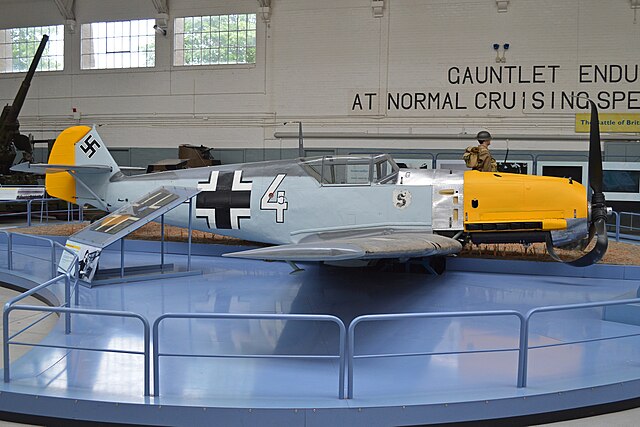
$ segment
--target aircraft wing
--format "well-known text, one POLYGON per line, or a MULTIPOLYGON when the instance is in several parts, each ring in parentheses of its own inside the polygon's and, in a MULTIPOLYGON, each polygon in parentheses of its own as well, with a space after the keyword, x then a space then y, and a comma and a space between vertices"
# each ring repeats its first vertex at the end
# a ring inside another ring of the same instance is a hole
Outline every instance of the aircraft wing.
POLYGON ((15 172, 20 172, 36 174, 41 174, 43 175, 47 173, 70 171, 80 171, 84 173, 99 173, 112 172, 112 167, 105 165, 72 165, 50 164, 41 164, 21 163, 12 167, 11 170, 15 172))
POLYGON ((462 249, 462 245, 455 239, 423 231, 395 231, 376 234, 325 239, 309 242, 268 247, 226 254, 223 256, 254 259, 292 261, 336 261, 358 259, 408 258, 415 258, 456 253, 462 249))

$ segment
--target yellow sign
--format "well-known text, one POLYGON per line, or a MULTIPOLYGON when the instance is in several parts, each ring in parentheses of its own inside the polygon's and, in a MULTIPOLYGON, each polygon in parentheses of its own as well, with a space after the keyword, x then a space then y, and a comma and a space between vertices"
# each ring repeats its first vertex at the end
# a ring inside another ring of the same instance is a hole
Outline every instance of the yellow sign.
MULTIPOLYGON (((604 113, 599 114, 600 130, 602 132, 615 133, 640 133, 640 113, 604 113)), ((588 133, 590 129, 590 113, 581 113, 576 114, 575 125, 575 132, 579 133, 584 132, 588 133)))

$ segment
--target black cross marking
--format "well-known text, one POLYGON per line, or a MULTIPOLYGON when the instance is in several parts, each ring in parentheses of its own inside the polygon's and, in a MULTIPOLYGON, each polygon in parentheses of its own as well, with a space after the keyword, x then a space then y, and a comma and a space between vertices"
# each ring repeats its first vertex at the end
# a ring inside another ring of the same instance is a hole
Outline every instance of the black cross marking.
MULTIPOLYGON (((213 190, 203 191, 198 194, 196 200, 196 217, 206 219, 208 228, 227 229, 240 229, 240 218, 250 218, 250 215, 242 214, 250 210, 251 190, 234 188, 233 181, 235 172, 219 172, 216 185, 213 190), (210 219, 213 214, 215 224, 210 224, 210 219), (232 216, 237 218, 237 223, 232 224, 232 216)), ((239 186, 249 184, 249 189, 252 181, 243 181, 241 175, 243 171, 239 171, 240 175, 239 186)), ((212 174, 207 181, 199 181, 199 184, 212 184, 212 174)))
POLYGON ((86 154, 89 159, 96 153, 97 149, 101 147, 97 140, 93 139, 91 135, 89 135, 84 141, 82 145, 80 147, 85 154, 86 154))

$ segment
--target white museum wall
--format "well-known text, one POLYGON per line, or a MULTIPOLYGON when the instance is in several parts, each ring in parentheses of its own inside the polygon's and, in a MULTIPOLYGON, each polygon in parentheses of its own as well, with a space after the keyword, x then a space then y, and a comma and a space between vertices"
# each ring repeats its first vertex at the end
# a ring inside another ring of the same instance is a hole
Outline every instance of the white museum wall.
MULTIPOLYGON (((582 92, 610 98, 615 90, 626 97, 614 108, 602 108, 603 112, 640 112, 640 74, 631 82, 580 82, 581 64, 584 80, 594 80, 594 66, 625 65, 633 72, 640 64, 640 24, 628 0, 510 0, 506 13, 498 13, 496 0, 386 0, 382 18, 374 17, 371 0, 272 0, 270 22, 262 21, 257 0, 169 1, 171 19, 180 16, 258 12, 256 65, 173 67, 171 22, 168 37, 156 36, 156 68, 123 70, 79 70, 80 24, 88 22, 156 17, 151 0, 76 0, 76 34, 66 32, 65 71, 37 73, 21 116, 22 129, 38 138, 51 138, 66 127, 77 123, 72 114, 74 106, 81 114, 80 124, 99 124, 104 139, 111 147, 175 147, 177 143, 190 142, 222 148, 296 148, 296 139, 275 140, 274 132, 296 132, 296 126, 283 126, 284 121, 303 120, 306 132, 384 133, 438 135, 471 135, 484 127, 498 136, 494 146, 502 149, 500 135, 531 137, 511 142, 511 149, 534 150, 585 150, 583 141, 539 141, 537 135, 574 135, 575 109, 560 105, 561 93, 582 92), (483 74, 486 67, 512 71, 512 81, 492 84, 462 81, 466 67, 483 74), (496 63, 493 43, 510 44, 505 63, 496 63), (389 95, 400 104, 397 108, 389 102, 389 95), (501 97, 489 106, 489 96, 501 97), (431 108, 422 108, 432 96, 431 108)), ((0 28, 63 23, 63 19, 52 0, 1 0, 0 28)), ((427 149, 463 148, 470 142, 461 136, 459 140, 434 140, 307 139, 306 147, 341 147, 427 149)), ((0 102, 11 102, 24 75, 3 73, 0 77, 0 102)))

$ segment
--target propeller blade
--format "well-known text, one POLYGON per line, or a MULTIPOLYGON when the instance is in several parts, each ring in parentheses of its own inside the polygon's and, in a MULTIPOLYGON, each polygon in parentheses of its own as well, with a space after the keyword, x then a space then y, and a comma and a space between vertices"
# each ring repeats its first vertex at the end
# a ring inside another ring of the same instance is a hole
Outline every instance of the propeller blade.
POLYGON ((590 136, 589 145, 589 184, 592 190, 591 205, 591 213, 588 243, 596 233, 598 239, 593 249, 576 260, 566 262, 559 258, 555 252, 550 234, 546 240, 547 251, 553 259, 560 262, 564 262, 572 266, 581 267, 587 266, 598 262, 604 255, 608 247, 608 239, 606 227, 607 213, 606 203, 603 191, 603 171, 599 122, 597 107, 593 101, 589 100, 591 108, 590 136))
POLYGON ((585 251, 592 239, 595 237, 596 233, 595 227, 593 223, 591 223, 589 227, 588 236, 588 237, 581 242, 580 246, 580 250, 585 251))
POLYGON ((550 255, 554 260, 565 263, 572 266, 579 267, 583 267, 591 265, 602 259, 608 247, 608 238, 606 228, 606 219, 600 218, 591 224, 589 235, 597 234, 597 240, 593 249, 586 254, 577 259, 570 261, 564 261, 556 254, 550 237, 546 240, 547 250, 550 255))
POLYGON ((590 135, 589 148, 589 184, 594 193, 598 193, 602 192, 603 184, 602 158, 601 151, 601 145, 599 127, 598 111, 595 103, 591 100, 589 100, 591 107, 590 135))
POLYGON ((594 226, 597 236, 597 240, 593 249, 582 257, 568 263, 570 265, 578 267, 584 267, 595 263, 602 259, 608 247, 608 238, 606 228, 606 220, 602 219, 599 219, 591 225, 594 226))

